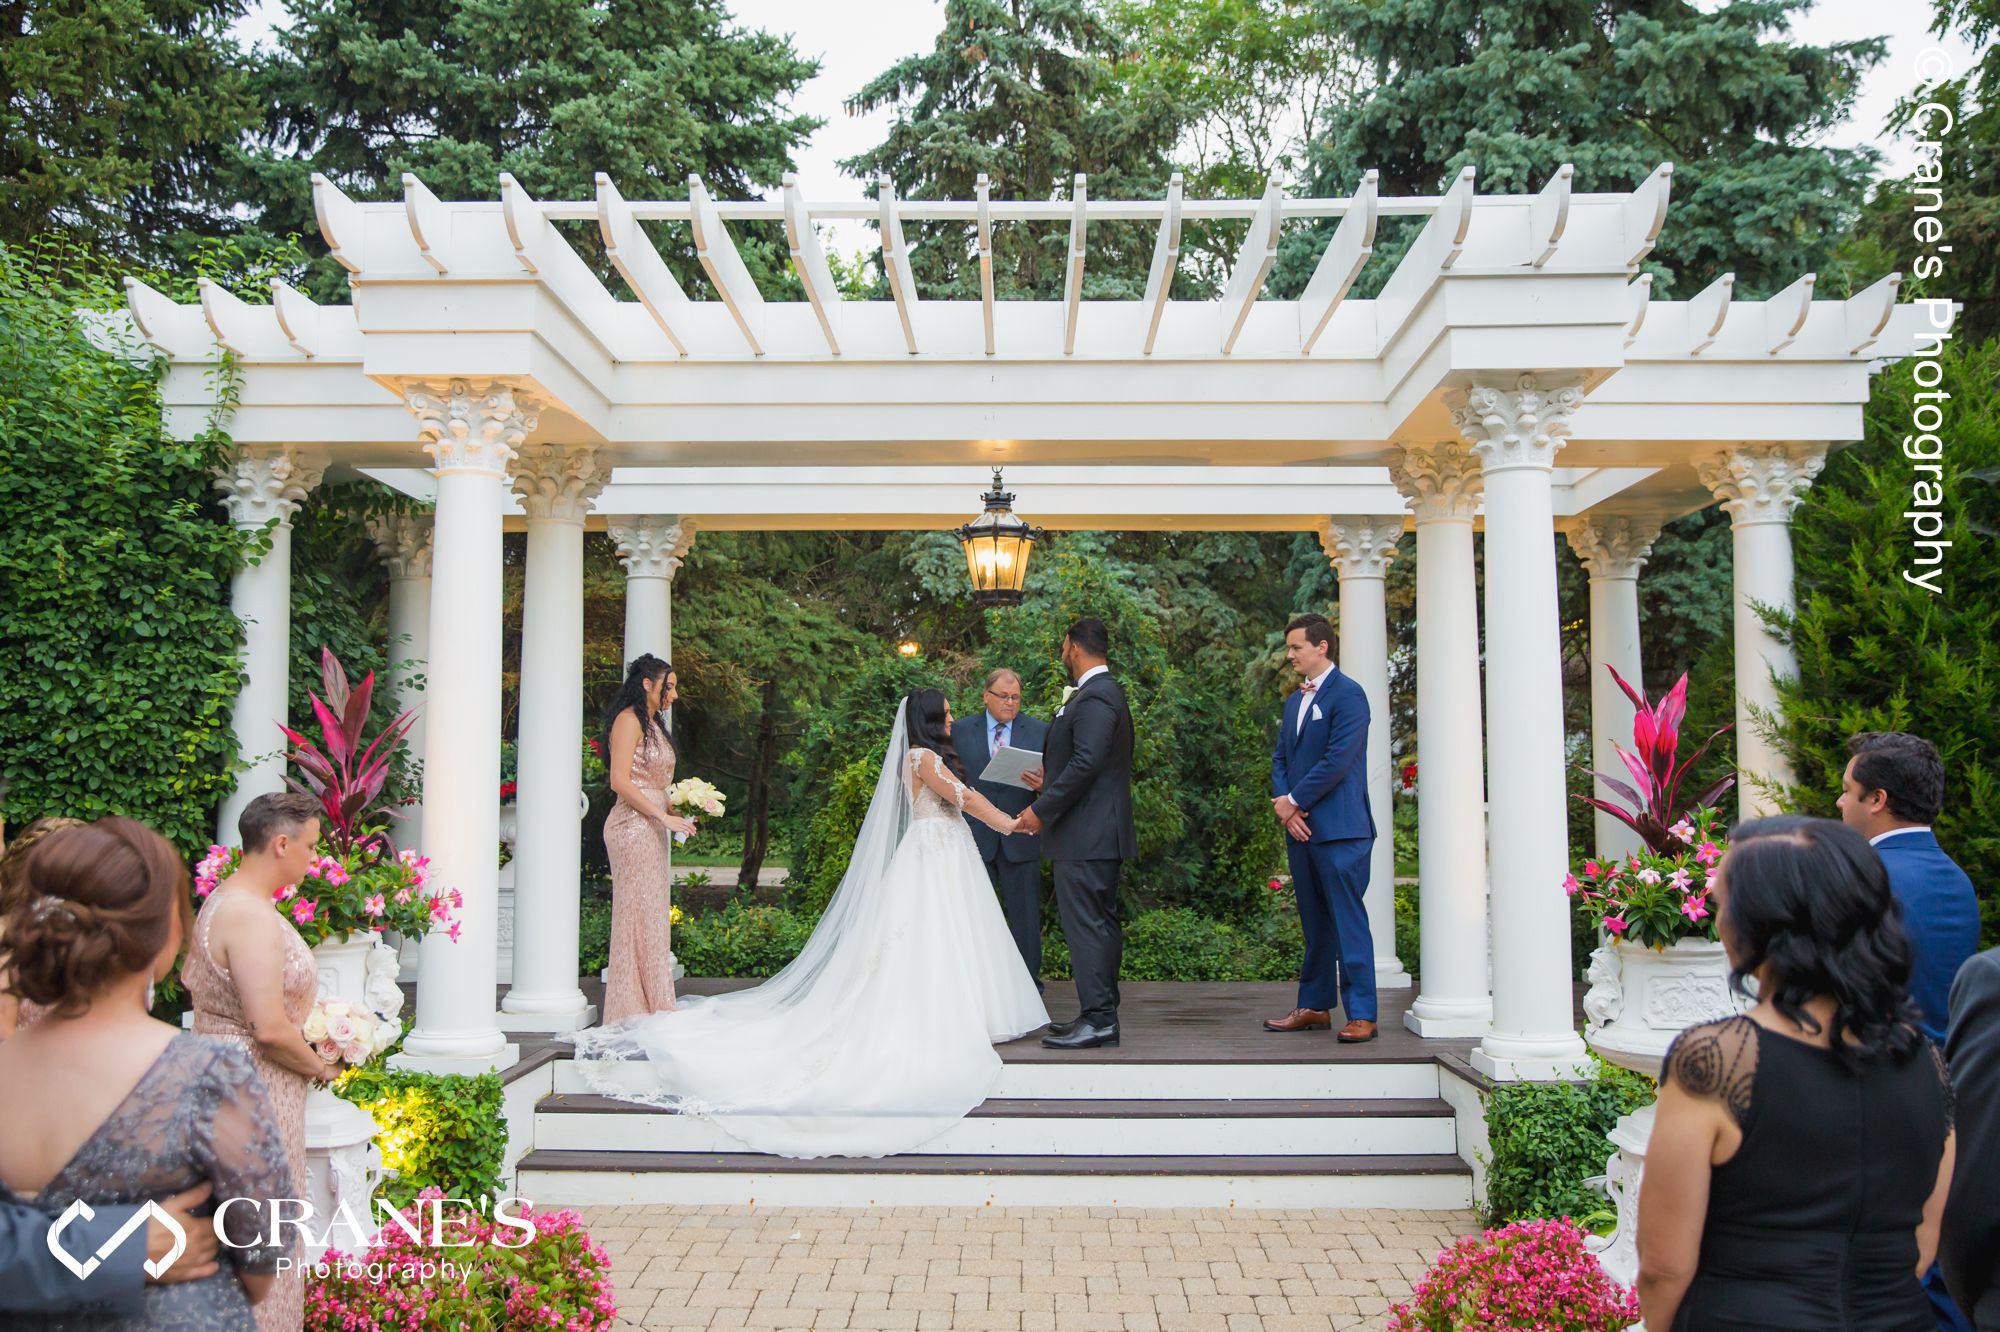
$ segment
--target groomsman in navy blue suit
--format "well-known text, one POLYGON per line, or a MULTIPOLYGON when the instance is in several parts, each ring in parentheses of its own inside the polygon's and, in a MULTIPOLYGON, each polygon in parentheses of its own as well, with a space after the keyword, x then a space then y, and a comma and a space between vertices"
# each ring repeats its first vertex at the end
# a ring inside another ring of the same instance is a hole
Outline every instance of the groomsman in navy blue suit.
POLYGON ((1943 851, 1931 827, 1943 803, 1944 771, 1940 754, 1929 740, 1901 732, 1865 732, 1852 737, 1838 805, 1843 821, 1869 838, 1884 864, 1912 946, 1911 993, 1921 1012, 1924 1032, 1941 1047, 1949 1019, 1949 992, 1958 971, 1978 948, 1980 925, 1977 897, 1967 874, 1943 851))
POLYGON ((1286 656, 1305 683, 1284 705, 1272 762, 1273 808, 1288 837, 1288 857, 1306 945, 1295 1010, 1263 1025, 1272 1032, 1327 1029, 1336 1000, 1347 1020, 1337 1037, 1343 1043, 1364 1042, 1377 1036, 1375 950, 1363 901, 1376 829, 1368 802, 1365 758, 1370 709, 1363 688, 1333 666, 1333 629, 1326 617, 1308 613, 1287 625, 1286 656))

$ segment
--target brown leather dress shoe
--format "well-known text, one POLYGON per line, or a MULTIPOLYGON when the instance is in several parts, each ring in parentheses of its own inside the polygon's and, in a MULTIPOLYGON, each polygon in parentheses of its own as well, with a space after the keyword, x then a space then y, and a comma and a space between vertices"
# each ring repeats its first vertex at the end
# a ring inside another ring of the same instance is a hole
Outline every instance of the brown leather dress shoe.
POLYGON ((1375 1039, 1378 1033, 1376 1022, 1368 1020, 1353 1020, 1344 1025, 1337 1034, 1337 1040, 1342 1043, 1360 1043, 1375 1039))
POLYGON ((1329 1029, 1331 1025, 1329 1011, 1297 1008, 1284 1017, 1265 1021, 1263 1025, 1266 1030, 1280 1032, 1329 1029))

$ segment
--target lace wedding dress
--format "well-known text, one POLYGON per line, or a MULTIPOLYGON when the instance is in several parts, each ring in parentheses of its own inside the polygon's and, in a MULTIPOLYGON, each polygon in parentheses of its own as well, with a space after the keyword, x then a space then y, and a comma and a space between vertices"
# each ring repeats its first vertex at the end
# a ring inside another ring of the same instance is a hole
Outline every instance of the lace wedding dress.
POLYGON ((1002 1069, 993 1045, 1045 1026, 1048 1016, 1011 936, 961 810, 966 792, 931 750, 908 746, 901 707, 875 793, 842 883, 798 958, 761 986, 714 997, 682 996, 680 1008, 574 1034, 576 1062, 588 1086, 608 1096, 704 1116, 750 1149, 792 1157, 883 1156, 918 1148, 990 1096, 1002 1069))

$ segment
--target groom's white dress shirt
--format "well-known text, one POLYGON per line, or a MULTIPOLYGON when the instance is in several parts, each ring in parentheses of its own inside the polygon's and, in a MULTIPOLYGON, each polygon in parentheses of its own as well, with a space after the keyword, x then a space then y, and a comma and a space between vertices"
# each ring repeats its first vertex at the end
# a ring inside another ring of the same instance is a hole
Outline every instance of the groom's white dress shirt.
POLYGON ((1101 664, 1088 670, 1076 681, 1076 687, 1079 689, 1090 680, 1100 674, 1108 673, 1108 665, 1101 664))
POLYGON ((1330 664, 1326 670, 1309 682, 1311 686, 1311 693, 1302 702, 1295 725, 1295 736, 1302 730, 1305 722, 1320 694, 1321 688, 1334 671, 1334 666, 1330 664))

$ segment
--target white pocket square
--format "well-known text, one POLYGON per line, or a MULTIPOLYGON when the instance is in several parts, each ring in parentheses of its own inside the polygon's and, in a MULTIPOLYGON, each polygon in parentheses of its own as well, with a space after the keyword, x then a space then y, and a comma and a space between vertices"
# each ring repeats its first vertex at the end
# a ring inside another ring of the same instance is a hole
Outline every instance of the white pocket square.
POLYGON ((1322 719, 1322 714, 1320 709, 1315 703, 1311 710, 1311 719, 1318 720, 1322 719))

